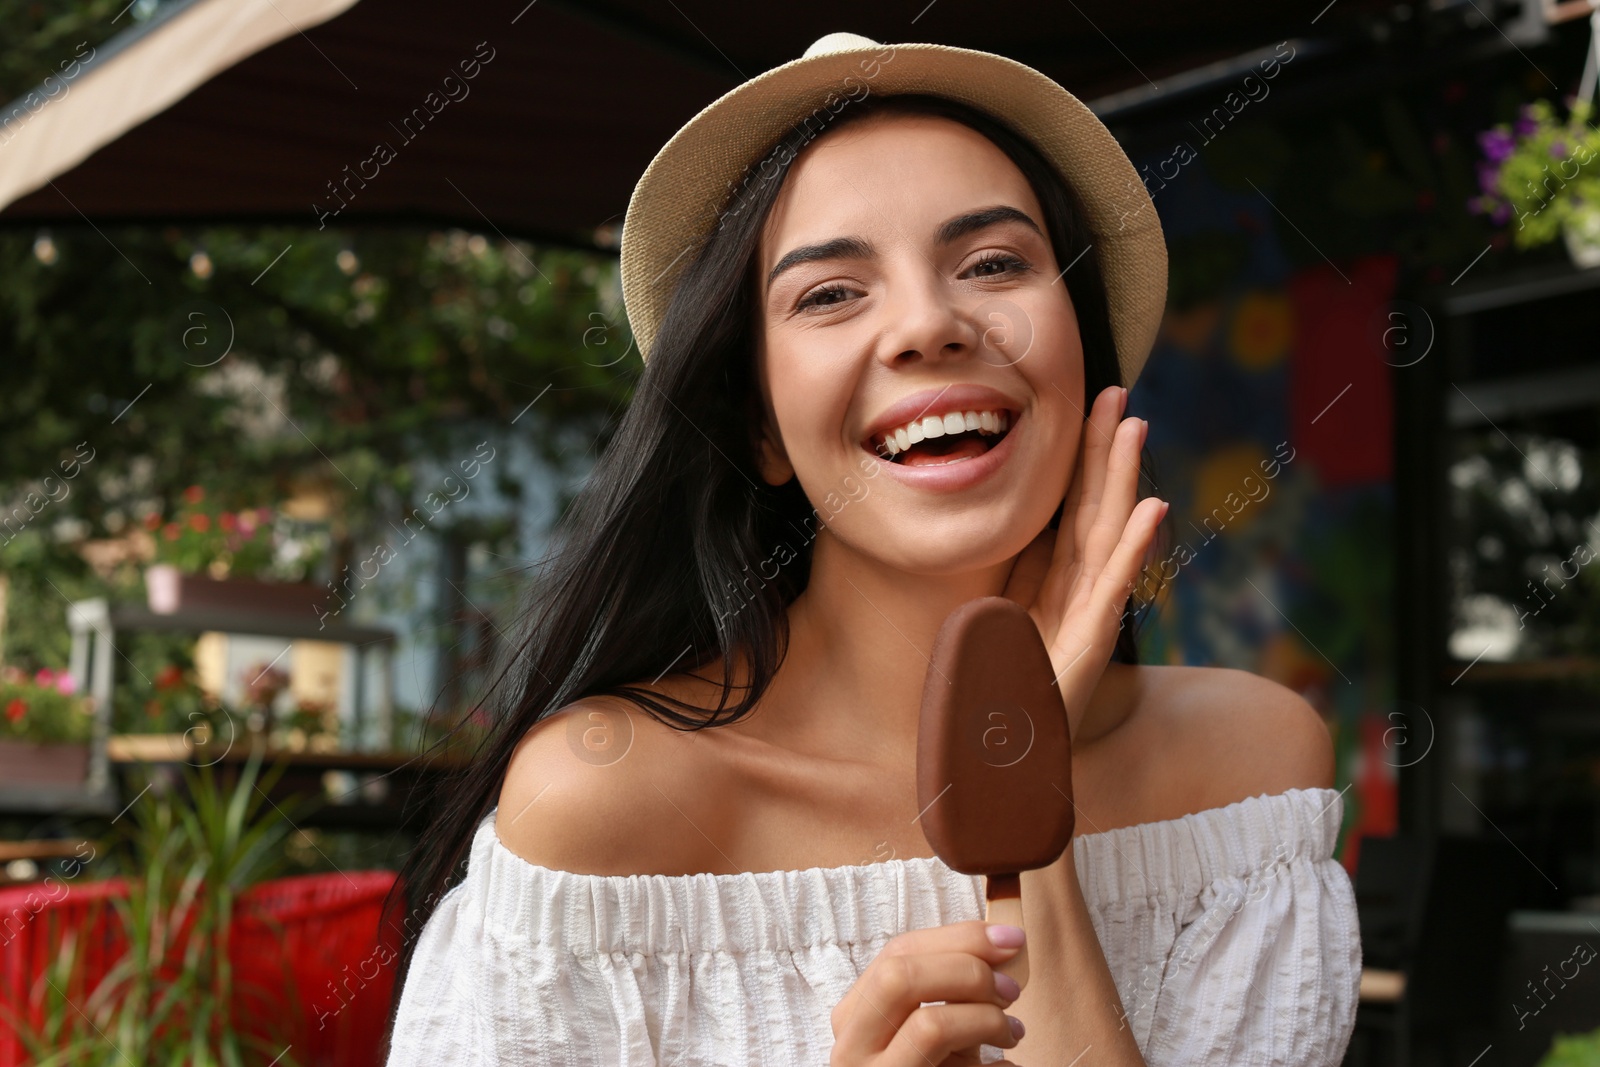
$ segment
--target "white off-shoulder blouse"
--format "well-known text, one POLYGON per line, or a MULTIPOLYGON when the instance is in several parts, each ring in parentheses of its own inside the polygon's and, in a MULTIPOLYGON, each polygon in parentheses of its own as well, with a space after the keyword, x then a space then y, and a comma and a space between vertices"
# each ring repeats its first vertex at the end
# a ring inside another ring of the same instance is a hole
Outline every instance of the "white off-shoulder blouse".
MULTIPOLYGON (((446 893, 420 933, 397 1013, 387 1067, 454 1065, 661 1065, 823 1065, 832 1047, 830 1012, 889 939, 905 931, 983 917, 984 880, 953 871, 937 858, 911 858, 856 866, 720 875, 585 876, 532 865, 499 842, 492 810, 475 831, 465 879, 446 893)), ((1333 853, 1342 819, 1342 792, 1319 788, 1257 796, 1179 818, 1074 837, 1076 874, 1133 1034, 1147 1064, 1241 1067, 1339 1065, 1354 1027, 1361 955, 1353 886, 1333 853)), ((1003 1050, 984 1045, 984 1063, 1003 1058, 1003 1050)))

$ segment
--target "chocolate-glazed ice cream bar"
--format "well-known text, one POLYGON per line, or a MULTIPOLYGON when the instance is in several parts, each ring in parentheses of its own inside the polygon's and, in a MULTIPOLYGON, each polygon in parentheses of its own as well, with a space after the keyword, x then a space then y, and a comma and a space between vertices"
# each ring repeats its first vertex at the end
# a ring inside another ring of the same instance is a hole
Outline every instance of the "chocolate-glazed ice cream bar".
MULTIPOLYGON (((925 682, 919 727, 917 781, 920 821, 927 841, 941 860, 957 872, 986 876, 987 920, 1023 926, 1020 872, 1051 865, 1070 844, 1074 828, 1071 776, 1071 740, 1060 690, 1054 683, 1054 669, 1035 622, 1018 603, 996 595, 964 603, 948 616, 936 637, 925 682)), ((998 969, 1025 985, 1028 971, 1026 949, 998 969)))

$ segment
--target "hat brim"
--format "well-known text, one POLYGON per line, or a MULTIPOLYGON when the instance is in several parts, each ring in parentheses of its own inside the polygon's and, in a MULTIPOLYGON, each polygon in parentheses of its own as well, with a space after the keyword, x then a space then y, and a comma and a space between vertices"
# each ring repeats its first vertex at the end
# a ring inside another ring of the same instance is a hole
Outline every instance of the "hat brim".
POLYGON ((1053 80, 1022 63, 990 53, 938 44, 868 44, 799 58, 742 83, 700 111, 661 148, 635 186, 624 221, 620 254, 623 302, 641 355, 647 357, 680 275, 700 243, 720 224, 722 214, 736 212, 750 185, 776 167, 750 165, 788 132, 812 119, 814 126, 866 94, 931 93, 976 106, 1003 120, 1038 148, 1080 197, 1104 275, 1113 336, 1126 385, 1135 381, 1157 337, 1167 295, 1167 252, 1161 226, 1149 194, 1121 146, 1087 106, 1053 80))

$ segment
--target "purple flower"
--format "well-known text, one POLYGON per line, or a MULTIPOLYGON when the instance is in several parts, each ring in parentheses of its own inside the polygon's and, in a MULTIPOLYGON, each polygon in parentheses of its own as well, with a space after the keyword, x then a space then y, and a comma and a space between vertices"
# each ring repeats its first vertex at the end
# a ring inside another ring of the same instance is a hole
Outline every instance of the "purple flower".
POLYGON ((1503 225, 1510 220, 1512 214, 1512 210, 1509 204, 1503 203, 1496 208, 1491 215, 1491 220, 1497 225, 1503 225))
POLYGON ((1478 141, 1487 159, 1496 163, 1503 161, 1513 153, 1515 144, 1511 136, 1501 128, 1497 127, 1492 129, 1483 131, 1478 135, 1478 141))
POLYGON ((1533 107, 1524 105, 1517 110, 1517 122, 1512 123, 1512 130, 1517 131, 1518 138, 1528 138, 1539 130, 1539 120, 1533 116, 1533 107))
POLYGON ((1497 164, 1479 162, 1476 166, 1481 191, 1487 194, 1496 192, 1500 168, 1497 164))
POLYGON ((1554 141, 1550 147, 1550 153, 1553 158, 1560 159, 1564 158, 1567 150, 1564 142, 1560 141, 1554 141))

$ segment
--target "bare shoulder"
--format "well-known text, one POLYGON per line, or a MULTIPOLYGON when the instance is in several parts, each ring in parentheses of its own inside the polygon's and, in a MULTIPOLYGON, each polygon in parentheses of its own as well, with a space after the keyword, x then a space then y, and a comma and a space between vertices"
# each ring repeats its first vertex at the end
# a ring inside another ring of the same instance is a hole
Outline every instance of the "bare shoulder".
POLYGON ((714 778, 698 734, 685 733, 661 723, 627 700, 615 697, 586 697, 565 707, 530 728, 515 749, 502 782, 494 829, 504 847, 531 863, 551 869, 592 875, 675 874, 701 870, 704 835, 695 825, 714 832, 701 799, 714 778))
POLYGON ((1325 788, 1334 785, 1335 759, 1331 734, 1320 713, 1298 693, 1275 681, 1243 670, 1217 667, 1151 666, 1138 711, 1152 729, 1140 731, 1146 737, 1158 737, 1165 765, 1180 771, 1168 779, 1185 794, 1183 804, 1190 811, 1207 810, 1260 794, 1275 795, 1291 789, 1325 788))

